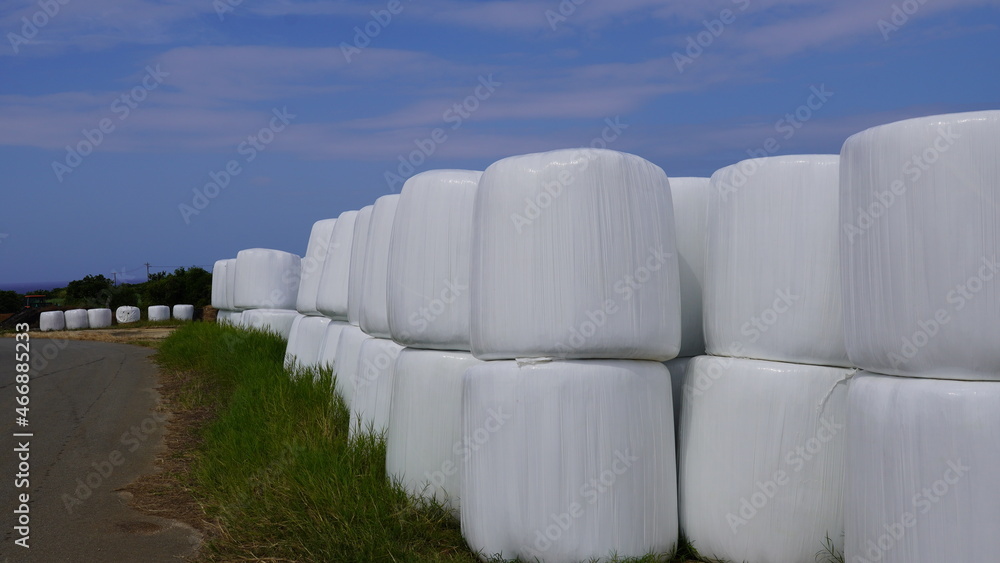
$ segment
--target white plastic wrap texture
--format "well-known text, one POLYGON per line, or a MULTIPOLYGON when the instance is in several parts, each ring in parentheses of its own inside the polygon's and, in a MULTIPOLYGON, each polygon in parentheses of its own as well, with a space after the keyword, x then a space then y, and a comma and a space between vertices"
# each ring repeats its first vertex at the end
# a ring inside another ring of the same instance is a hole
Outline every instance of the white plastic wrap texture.
POLYGON ((356 380, 361 347, 364 342, 372 338, 366 334, 358 327, 351 325, 342 329, 337 348, 337 354, 334 365, 335 385, 335 390, 344 400, 349 408, 355 394, 356 380))
POLYGON ((374 205, 370 222, 365 252, 364 284, 359 311, 359 325, 367 334, 380 338, 390 338, 387 305, 387 290, 389 251, 394 219, 400 195, 394 194, 378 197, 374 205))
POLYGON ((225 269, 226 277, 226 284, 225 297, 227 306, 225 307, 227 310, 236 311, 240 310, 235 306, 235 292, 236 276, 237 262, 236 258, 226 260, 227 264, 225 269))
POLYGON ((70 330, 85 329, 90 328, 88 314, 86 309, 74 309, 65 311, 64 315, 65 321, 65 329, 70 330))
POLYGON ((289 334, 284 361, 285 366, 290 369, 298 368, 303 369, 310 369, 316 367, 318 363, 319 351, 325 337, 326 328, 331 320, 325 317, 307 316, 299 315, 293 320, 289 334))
POLYGON ((691 357, 705 354, 705 343, 703 329, 703 294, 705 259, 705 244, 708 203, 711 191, 710 178, 688 177, 669 179, 674 212, 681 302, 681 343, 678 357, 691 357))
POLYGON ((65 315, 63 311, 47 311, 41 313, 39 319, 39 331, 53 331, 62 330, 66 328, 65 315))
POLYGON ((227 271, 230 260, 222 259, 224 260, 217 260, 214 264, 212 274, 212 283, 211 306, 220 310, 229 308, 232 304, 227 301, 228 277, 227 271))
POLYGON ((253 309, 242 312, 238 326, 245 328, 262 330, 276 334, 286 341, 289 339, 292 326, 294 321, 299 315, 298 311, 283 309, 253 309))
POLYGON ((707 356, 694 358, 687 367, 679 440, 679 464, 680 518, 682 530, 701 555, 735 561, 780 562, 812 562, 828 534, 839 551, 842 547, 844 458, 847 382, 853 369, 707 356))
POLYGON ((219 324, 237 324, 236 320, 233 318, 238 319, 241 313, 235 311, 227 310, 219 310, 217 313, 216 322, 219 324))
POLYGON ((141 312, 137 307, 131 306, 121 306, 116 309, 115 316, 116 319, 119 324, 124 324, 136 322, 140 321, 141 312))
POLYGON ((712 175, 707 230, 706 265, 704 292, 704 324, 706 347, 709 354, 823 365, 849 366, 843 329, 838 246, 839 157, 835 155, 798 155, 751 159, 721 169, 712 175))
POLYGON ((96 308, 88 310, 88 323, 91 328, 106 328, 111 326, 113 317, 113 314, 111 310, 107 308, 96 308))
POLYGON ((278 250, 255 248, 240 251, 237 256, 234 304, 237 309, 269 308, 295 310, 299 283, 301 259, 298 255, 278 250))
POLYGON ((462 400, 463 378, 466 369, 481 362, 468 353, 451 351, 424 350, 404 348, 395 362, 393 398, 386 440, 386 471, 389 476, 399 480, 410 494, 438 500, 448 506, 457 514, 460 508, 459 497, 463 463, 469 453, 462 443, 462 400))
POLYGON ((464 471, 461 486, 461 522, 463 534, 471 548, 487 557, 501 552, 504 558, 554 563, 586 561, 616 553, 620 558, 669 551, 678 538, 673 420, 669 374, 660 362, 594 360, 545 362, 519 365, 516 361, 485 362, 466 370, 463 395, 463 439, 464 471))
POLYGON ((349 324, 343 321, 332 321, 327 325, 325 334, 319 350, 318 361, 318 367, 325 368, 334 369, 337 355, 338 346, 342 331, 349 324))
POLYGON ((1000 534, 996 533, 1000 515, 1000 482, 995 475, 1000 459, 1000 382, 901 378, 862 372, 852 381, 848 397, 847 476, 845 495, 845 560, 850 562, 917 563, 996 561, 1000 550, 1000 534))
POLYGON ((886 374, 976 380, 1000 380, 1000 224, 1000 111, 983 111, 911 119, 869 129, 847 139, 841 151, 841 257, 843 268, 846 335, 850 359, 861 368, 886 374))
POLYGON ((321 315, 316 306, 316 301, 331 236, 336 219, 325 219, 314 223, 310 233, 306 254, 301 260, 299 286, 296 301, 296 310, 302 314, 317 316, 321 315))
POLYGON ((394 364, 403 347, 390 340, 381 338, 372 338, 363 342, 360 348, 353 396, 351 400, 351 420, 349 433, 352 437, 362 433, 370 432, 377 434, 384 432, 388 427, 394 383, 394 364))
POLYGON ((348 294, 348 322, 355 326, 360 326, 360 309, 364 286, 364 262, 366 254, 368 231, 374 205, 368 205, 359 210, 356 218, 353 237, 353 244, 351 252, 348 294))
POLYGON ((147 319, 150 321, 161 321, 170 320, 171 311, 169 306, 163 305, 154 305, 147 308, 147 319))
POLYGON ((318 292, 316 308, 324 315, 334 320, 348 320, 348 293, 354 229, 358 211, 351 210, 344 212, 339 216, 332 232, 318 292))
POLYGON ((680 343, 680 299, 672 205, 668 179, 660 168, 636 156, 607 150, 573 149, 506 158, 489 166, 482 176, 475 198, 471 263, 471 350, 480 359, 539 357, 651 359, 663 361, 677 356, 680 343))
POLYGON ((172 317, 177 320, 192 321, 194 317, 194 306, 190 304, 178 304, 173 306, 172 311, 172 317))
POLYGON ((473 211, 475 195, 482 172, 462 170, 434 170, 418 174, 408 179, 402 189, 394 223, 390 252, 388 282, 388 317, 391 337, 398 343, 411 347, 450 350, 470 350, 470 305, 469 282, 473 211))

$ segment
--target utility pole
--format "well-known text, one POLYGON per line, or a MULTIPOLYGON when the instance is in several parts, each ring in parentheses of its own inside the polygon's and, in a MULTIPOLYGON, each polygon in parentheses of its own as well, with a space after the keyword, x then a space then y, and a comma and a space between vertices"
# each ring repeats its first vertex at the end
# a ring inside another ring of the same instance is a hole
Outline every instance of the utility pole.
POLYGON ((117 285, 117 273, 118 272, 114 271, 112 273, 114 277, 113 283, 113 287, 117 285))
POLYGON ((147 280, 148 282, 150 275, 149 269, 150 267, 150 263, 146 262, 145 265, 146 266, 147 280))

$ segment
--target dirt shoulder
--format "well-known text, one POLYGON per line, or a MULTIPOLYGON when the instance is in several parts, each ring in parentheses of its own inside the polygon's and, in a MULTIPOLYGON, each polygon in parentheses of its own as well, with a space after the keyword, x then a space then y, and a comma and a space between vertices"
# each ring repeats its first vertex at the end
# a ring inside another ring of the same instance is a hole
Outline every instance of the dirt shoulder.
POLYGON ((167 338, 177 327, 137 327, 132 328, 87 329, 77 330, 51 331, 37 334, 37 338, 43 338, 92 341, 150 346, 167 338))

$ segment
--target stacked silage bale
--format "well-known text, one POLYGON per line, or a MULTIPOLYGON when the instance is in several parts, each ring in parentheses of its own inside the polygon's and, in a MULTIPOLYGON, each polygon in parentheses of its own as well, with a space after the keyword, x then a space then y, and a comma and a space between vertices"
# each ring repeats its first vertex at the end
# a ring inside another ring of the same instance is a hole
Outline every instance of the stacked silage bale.
POLYGON ((671 374, 674 411, 675 435, 678 428, 682 404, 682 388, 687 367, 692 358, 705 354, 705 346, 702 309, 705 261, 705 242, 708 204, 710 192, 710 179, 697 177, 674 177, 669 180, 673 206, 680 291, 681 323, 681 345, 677 358, 664 362, 671 374))
POLYGON ((216 321, 221 324, 238 324, 240 314, 235 309, 233 298, 235 287, 236 258, 218 260, 213 264, 211 303, 212 307, 218 310, 216 321))
POLYGON ((350 435, 355 436, 363 432, 382 433, 387 428, 392 400, 394 365, 402 347, 390 338, 387 308, 387 290, 389 250, 399 195, 392 194, 378 198, 372 208, 364 250, 363 286, 358 307, 358 319, 361 331, 372 338, 363 341, 360 346, 350 401, 351 422, 350 435))
POLYGON ((720 169, 711 178, 705 259, 704 324, 707 355, 692 359, 686 370, 679 433, 680 528, 702 556, 756 563, 796 563, 812 561, 828 536, 837 548, 842 545, 846 381, 852 373, 844 344, 838 251, 838 157, 829 154, 751 159, 720 169))
POLYGON ((847 475, 845 502, 845 560, 852 562, 917 563, 996 560, 1000 545, 995 523, 1000 522, 1000 485, 992 474, 1000 458, 1000 291, 997 287, 1000 252, 1000 110, 917 118, 875 127, 848 138, 841 151, 841 253, 847 348, 850 359, 864 371, 853 380, 848 398, 847 475))
POLYGON ((442 502, 457 514, 460 509, 460 488, 463 461, 472 451, 465 448, 462 435, 462 392, 464 371, 480 362, 471 355, 469 282, 473 211, 475 195, 482 172, 462 170, 433 170, 409 177, 400 194, 389 248, 387 317, 390 336, 395 342, 404 346, 396 361, 387 439, 386 469, 389 476, 400 481, 410 494, 442 502))
POLYGON ((292 322, 297 314, 295 310, 300 279, 301 259, 298 255, 282 251, 270 249, 255 248, 242 250, 236 255, 233 288, 233 308, 242 312, 239 319, 238 326, 263 330, 277 334, 284 339, 288 338, 292 322))
POLYGON ((474 204, 470 289, 472 353, 484 362, 468 369, 464 377, 462 446, 467 451, 460 488, 462 532, 474 552, 555 563, 668 551, 678 539, 673 421, 669 373, 662 362, 678 355, 681 319, 672 206, 668 179, 661 169, 638 157, 613 151, 578 149, 506 158, 488 167, 480 180, 474 204))
POLYGON ((290 369, 302 368, 307 369, 320 367, 320 353, 323 347, 326 330, 334 323, 318 309, 318 297, 327 260, 332 251, 333 236, 338 220, 334 218, 316 221, 311 228, 306 253, 301 262, 299 285, 296 301, 296 314, 290 326, 285 358, 285 365, 290 369))

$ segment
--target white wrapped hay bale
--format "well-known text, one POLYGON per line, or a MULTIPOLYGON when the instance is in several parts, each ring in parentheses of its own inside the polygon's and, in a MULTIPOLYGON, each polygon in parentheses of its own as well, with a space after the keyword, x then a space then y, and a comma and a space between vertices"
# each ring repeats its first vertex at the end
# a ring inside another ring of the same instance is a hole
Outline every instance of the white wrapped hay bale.
POLYGON ((310 369, 318 366, 319 351, 325 337, 326 329, 331 320, 325 317, 297 315, 292 322, 288 337, 288 343, 284 360, 284 364, 287 369, 310 369))
POLYGON ((713 173, 708 217, 704 298, 704 323, 706 347, 709 354, 827 365, 849 366, 844 340, 838 247, 838 191, 839 157, 835 155, 795 155, 746 160, 713 173))
POLYGON ((392 339, 405 346, 451 350, 470 350, 470 303, 469 282, 473 211, 476 191, 482 172, 462 170, 433 170, 415 175, 407 180, 401 192, 393 227, 388 274, 388 321, 392 339))
POLYGON ((228 282, 228 273, 229 259, 224 259, 215 261, 213 268, 212 275, 211 306, 220 310, 229 309, 232 305, 227 298, 228 282))
POLYGON ((799 562, 813 561, 828 535, 839 551, 842 545, 844 457, 847 382, 852 369, 719 357, 703 356, 692 359, 687 368, 679 438, 680 527, 700 555, 735 561, 766 561, 799 562))
POLYGON ((882 373, 922 377, 1000 381, 1000 283, 1000 231, 997 227, 1000 203, 1000 110, 913 118, 869 129, 848 138, 841 151, 841 259, 844 269, 844 299, 847 345, 851 360, 862 368, 882 373))
POLYGON ((348 294, 354 229, 358 211, 344 211, 338 218, 332 232, 326 259, 324 263, 317 298, 316 307, 319 312, 332 319, 339 320, 348 320, 348 294))
POLYGON ((106 328, 111 326, 113 317, 112 309, 104 308, 97 308, 88 310, 88 323, 91 328, 106 328))
POLYGON ((163 321, 170 320, 170 307, 165 305, 154 305, 147 308, 147 319, 150 321, 163 321))
POLYGON ((389 256, 389 249, 394 219, 400 195, 394 194, 378 197, 374 205, 369 227, 364 270, 364 289, 362 293, 359 311, 359 325, 367 334, 380 338, 390 338, 387 305, 387 283, 389 256))
POLYGON ((467 369, 464 382, 462 451, 466 458, 461 486, 461 518, 463 534, 472 550, 488 556, 499 553, 505 558, 552 563, 586 561, 615 554, 622 558, 669 551, 678 539, 677 498, 670 382, 665 366, 655 362, 607 360, 522 363, 513 361, 485 362, 467 369))
POLYGON ((240 251, 237 256, 234 305, 238 309, 269 308, 295 310, 299 283, 301 258, 297 255, 278 250, 255 248, 240 251))
POLYGON ((395 362, 393 397, 386 439, 386 470, 390 478, 398 479, 410 494, 429 499, 433 498, 449 507, 457 514, 460 508, 459 498, 463 464, 470 452, 462 446, 462 394, 464 373, 468 368, 481 362, 468 353, 404 348, 395 362))
POLYGON ((380 338, 372 338, 363 342, 360 349, 356 374, 354 380, 354 393, 350 401, 351 421, 349 434, 353 437, 363 433, 379 434, 387 430, 392 401, 394 369, 396 359, 403 348, 391 340, 380 338))
POLYGON ((242 312, 239 323, 242 328, 261 330, 275 334, 287 341, 289 338, 293 323, 299 315, 298 311, 283 309, 253 309, 242 312))
POLYGON ((1000 457, 1000 383, 992 381, 965 381, 903 378, 862 372, 852 382, 848 397, 847 474, 845 493, 845 560, 850 562, 917 563, 996 561, 1000 545, 995 523, 1000 522, 1000 484, 995 476, 1000 457))
POLYGON ((63 311, 47 311, 41 313, 39 319, 39 330, 44 332, 47 331, 54 331, 63 330, 66 328, 65 315, 63 311))
POLYGON ((705 354, 705 342, 703 330, 703 295, 705 260, 705 243, 708 205, 711 191, 710 178, 688 177, 678 177, 669 179, 674 213, 680 294, 681 322, 681 343, 678 357, 692 357, 705 354))
POLYGON ((367 249, 368 232, 374 205, 368 205, 359 210, 356 218, 353 239, 353 246, 351 251, 348 293, 348 322, 355 326, 360 326, 360 309, 364 286, 364 266, 367 249))
POLYGON ((233 319, 234 315, 237 316, 241 313, 229 310, 218 310, 216 318, 216 322, 219 324, 237 324, 233 319))
POLYGON ((227 305, 226 309, 233 311, 241 310, 235 306, 235 288, 236 280, 237 258, 227 259, 227 266, 225 267, 226 277, 226 282, 225 297, 227 305))
POLYGON ((323 340, 320 346, 318 357, 318 367, 323 368, 334 369, 340 337, 343 330, 349 323, 341 321, 331 321, 327 326, 323 340))
POLYGON ((74 309, 65 311, 64 315, 65 323, 65 329, 70 330, 85 329, 90 328, 88 314, 86 309, 74 309))
POLYGON ((116 309, 115 315, 116 321, 120 324, 125 324, 137 322, 140 320, 141 312, 137 307, 131 306, 121 306, 116 309))
POLYGON ((668 179, 660 168, 636 156, 607 150, 575 149, 506 158, 489 166, 481 178, 475 199, 471 267, 471 349, 480 360, 529 357, 669 359, 678 355, 680 340, 680 300, 673 214, 668 179))
POLYGON ((355 325, 342 328, 337 347, 337 353, 334 364, 335 390, 344 400, 346 405, 350 407, 355 391, 361 347, 364 342, 372 338, 355 325))
POLYGON ((172 311, 172 317, 175 319, 185 321, 192 321, 194 318, 194 306, 190 304, 178 304, 173 306, 172 311))
POLYGON ((307 246, 306 254, 301 258, 299 285, 296 300, 296 310, 302 314, 317 316, 321 315, 316 306, 316 300, 333 229, 336 223, 336 218, 317 221, 313 224, 307 246))

